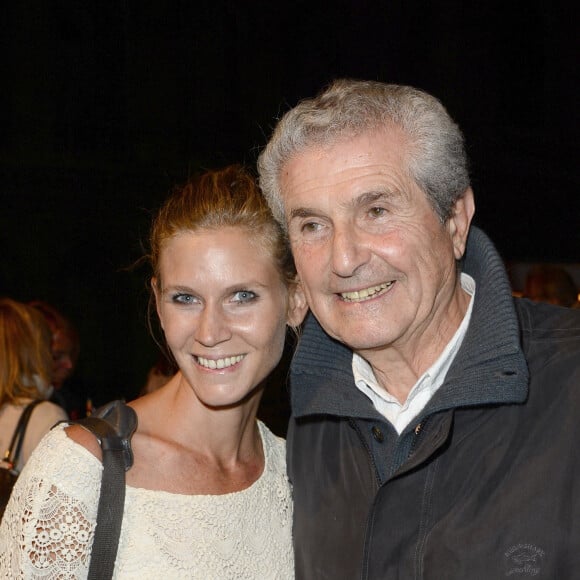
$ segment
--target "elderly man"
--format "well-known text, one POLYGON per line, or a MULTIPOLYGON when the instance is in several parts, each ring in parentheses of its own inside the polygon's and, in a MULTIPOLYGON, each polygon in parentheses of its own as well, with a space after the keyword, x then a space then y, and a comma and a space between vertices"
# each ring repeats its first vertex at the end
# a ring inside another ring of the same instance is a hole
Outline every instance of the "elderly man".
POLYGON ((258 163, 261 185, 279 221, 286 226, 300 278, 311 309, 292 367, 292 416, 288 436, 288 466, 295 497, 294 533, 298 579, 428 579, 487 580, 506 577, 571 578, 580 574, 580 312, 513 299, 502 261, 485 233, 470 225, 475 208, 461 131, 436 98, 413 88, 380 83, 340 80, 314 99, 303 101, 280 120, 258 163))

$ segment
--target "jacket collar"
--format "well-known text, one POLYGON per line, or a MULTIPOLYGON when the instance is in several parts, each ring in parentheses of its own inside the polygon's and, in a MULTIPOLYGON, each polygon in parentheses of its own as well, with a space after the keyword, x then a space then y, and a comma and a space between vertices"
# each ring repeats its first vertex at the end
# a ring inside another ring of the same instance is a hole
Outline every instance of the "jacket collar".
MULTIPOLYGON (((511 293, 511 288, 501 259, 489 238, 478 227, 471 227, 462 270, 474 277, 477 285, 472 316, 464 341, 448 372, 444 383, 424 411, 428 414, 453 407, 524 402, 527 396, 528 368, 520 346, 519 327, 511 293)), ((309 314, 291 368, 291 391, 294 416, 322 414, 373 419, 381 418, 367 397, 355 388, 352 372, 352 351, 344 345, 327 336, 314 316, 309 314)))

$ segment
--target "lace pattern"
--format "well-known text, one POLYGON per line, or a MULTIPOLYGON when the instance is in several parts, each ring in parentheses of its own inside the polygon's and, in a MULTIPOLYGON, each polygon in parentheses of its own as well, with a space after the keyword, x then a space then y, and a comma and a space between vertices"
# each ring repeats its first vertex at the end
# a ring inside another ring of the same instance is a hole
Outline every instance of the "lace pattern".
MULTIPOLYGON (((127 487, 124 516, 114 578, 227 579, 231 578, 289 579, 294 577, 291 538, 292 505, 290 488, 286 478, 284 442, 259 423, 266 459, 264 473, 250 488, 232 494, 191 496, 127 487)), ((0 577, 35 579, 86 579, 95 524, 102 466, 87 450, 68 439, 60 425, 45 437, 25 467, 17 483, 0 529, 0 577)))

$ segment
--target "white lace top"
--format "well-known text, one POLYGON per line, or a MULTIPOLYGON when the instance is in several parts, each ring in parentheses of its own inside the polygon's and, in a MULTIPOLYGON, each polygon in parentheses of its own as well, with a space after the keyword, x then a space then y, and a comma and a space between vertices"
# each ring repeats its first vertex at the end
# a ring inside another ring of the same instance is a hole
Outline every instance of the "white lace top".
MULTIPOLYGON (((286 474, 284 441, 274 435, 260 422, 265 458, 264 472, 254 484, 243 491, 222 495, 184 495, 127 487, 124 515, 114 575, 115 579, 217 579, 294 579, 294 568, 291 541, 292 502, 286 474)), ((88 451, 68 438, 62 426, 57 426, 41 442, 22 471, 0 526, 0 578, 24 579, 85 579, 87 574, 99 497, 102 464, 88 451)))

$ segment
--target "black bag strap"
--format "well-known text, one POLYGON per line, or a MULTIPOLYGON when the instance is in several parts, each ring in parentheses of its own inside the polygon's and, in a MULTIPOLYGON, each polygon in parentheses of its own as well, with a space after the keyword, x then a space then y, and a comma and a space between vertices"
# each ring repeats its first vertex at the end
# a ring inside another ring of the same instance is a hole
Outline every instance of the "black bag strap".
POLYGON ((42 402, 42 398, 31 402, 27 405, 21 414, 15 429, 9 446, 5 453, 3 460, 9 465, 9 469, 13 470, 18 462, 27 426, 31 415, 36 405, 42 402))
POLYGON ((131 438, 137 427, 137 417, 135 411, 119 399, 100 408, 90 417, 70 423, 79 424, 97 437, 102 450, 103 469, 95 532, 88 575, 88 580, 104 580, 112 578, 117 552, 123 516, 125 493, 125 472, 133 465, 133 454, 131 448, 131 438))

